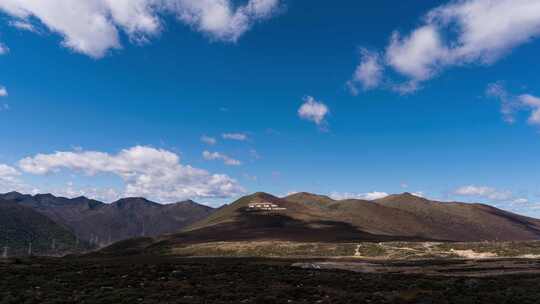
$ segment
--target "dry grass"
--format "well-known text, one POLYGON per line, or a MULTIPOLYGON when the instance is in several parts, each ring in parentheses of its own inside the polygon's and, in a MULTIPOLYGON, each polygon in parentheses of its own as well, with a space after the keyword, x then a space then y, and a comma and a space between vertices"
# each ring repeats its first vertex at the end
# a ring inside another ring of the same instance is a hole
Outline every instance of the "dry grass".
POLYGON ((344 243, 309 243, 282 241, 268 241, 240 242, 212 242, 206 243, 177 245, 169 249, 168 254, 182 256, 244 257, 351 257, 373 259, 386 259, 390 260, 459 258, 474 259, 497 258, 509 257, 516 258, 538 258, 540 254, 540 242, 536 241, 526 242, 493 242, 471 243, 444 243, 422 242, 344 243))

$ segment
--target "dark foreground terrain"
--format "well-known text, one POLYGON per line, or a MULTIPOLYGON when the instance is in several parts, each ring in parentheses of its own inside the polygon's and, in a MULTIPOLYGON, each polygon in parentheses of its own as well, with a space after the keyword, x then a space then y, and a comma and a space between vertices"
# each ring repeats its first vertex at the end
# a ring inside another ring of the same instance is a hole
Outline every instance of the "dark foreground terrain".
POLYGON ((14 259, 0 261, 0 303, 207 303, 416 303, 540 303, 540 278, 538 261, 532 260, 464 261, 455 260, 437 261, 407 261, 407 266, 436 266, 440 271, 430 274, 418 274, 392 273, 394 267, 404 267, 398 262, 380 262, 385 271, 354 272, 342 270, 318 269, 325 260, 313 260, 206 258, 127 257, 119 259, 73 258, 54 259, 50 258, 14 259), (502 268, 526 268, 522 273, 499 275, 502 268), (450 269, 464 268, 456 275, 445 271, 445 264, 450 269), (482 271, 482 276, 469 276, 466 271, 474 267, 471 273, 482 271))

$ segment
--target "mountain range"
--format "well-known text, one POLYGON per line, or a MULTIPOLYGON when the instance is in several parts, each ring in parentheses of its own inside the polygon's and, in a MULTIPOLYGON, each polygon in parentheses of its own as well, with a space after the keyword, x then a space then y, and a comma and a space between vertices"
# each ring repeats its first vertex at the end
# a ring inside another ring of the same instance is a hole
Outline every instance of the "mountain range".
POLYGON ((279 240, 308 242, 389 241, 510 241, 540 239, 540 220, 507 212, 488 205, 453 202, 439 202, 405 193, 371 201, 355 199, 335 200, 330 197, 308 193, 297 193, 281 198, 261 192, 243 197, 228 205, 215 209, 190 201, 186 201, 168 205, 161 205, 142 198, 127 198, 108 204, 82 197, 72 199, 57 197, 49 194, 39 195, 28 195, 13 192, 0 195, 0 204, 4 210, 16 210, 25 220, 8 229, 17 229, 24 231, 35 222, 47 222, 53 231, 66 237, 53 237, 57 239, 79 239, 95 247, 102 247, 118 241, 145 236, 145 246, 176 246, 180 244, 222 241, 279 240), (253 209, 253 204, 265 204, 274 206, 274 210, 253 209))
POLYGON ((117 241, 140 236, 156 236, 176 232, 189 225, 208 216, 214 209, 191 201, 186 201, 165 205, 160 204, 141 198, 124 198, 110 204, 105 203, 83 197, 79 197, 71 199, 54 196, 50 194, 27 195, 14 192, 0 195, 0 200, 9 201, 38 212, 71 232, 78 238, 88 242, 94 246, 100 247, 117 241))
POLYGON ((281 198, 264 193, 258 193, 242 198, 233 203, 218 210, 205 219, 190 226, 180 233, 170 237, 173 242, 175 238, 179 242, 208 240, 212 241, 268 239, 316 241, 349 241, 422 240, 445 241, 504 241, 540 239, 540 220, 518 215, 495 208, 488 205, 453 202, 440 202, 430 200, 407 193, 387 197, 371 201, 354 199, 334 200, 328 197, 307 193, 298 193, 281 198), (274 212, 252 212, 248 206, 255 203, 271 203, 285 210, 274 212))

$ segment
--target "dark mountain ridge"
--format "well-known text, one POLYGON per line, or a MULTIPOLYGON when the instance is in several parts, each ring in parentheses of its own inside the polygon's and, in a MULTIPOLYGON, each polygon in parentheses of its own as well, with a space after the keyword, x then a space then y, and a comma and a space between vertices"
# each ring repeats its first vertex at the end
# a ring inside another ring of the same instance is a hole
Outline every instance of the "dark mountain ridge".
POLYGON ((176 232, 189 225, 208 216, 214 209, 191 201, 179 202, 174 204, 164 205, 153 202, 143 198, 124 198, 109 204, 81 196, 73 199, 59 197, 49 194, 28 195, 12 192, 0 195, 0 199, 8 199, 22 206, 30 208, 44 215, 53 221, 70 230, 78 237, 97 246, 103 246, 121 240, 143 236, 156 236, 176 232))
POLYGON ((79 241, 75 235, 68 229, 59 225, 44 215, 31 208, 18 204, 13 201, 0 199, 0 249, 3 255, 9 256, 16 255, 27 255, 31 254, 42 255, 55 255, 70 252, 83 251, 89 249, 88 244, 79 241))

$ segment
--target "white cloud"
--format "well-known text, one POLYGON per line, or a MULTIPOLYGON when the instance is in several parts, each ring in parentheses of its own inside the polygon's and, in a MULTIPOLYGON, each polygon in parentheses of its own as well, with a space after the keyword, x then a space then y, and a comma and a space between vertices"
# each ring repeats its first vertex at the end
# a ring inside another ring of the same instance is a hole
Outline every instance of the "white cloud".
POLYGON ((324 103, 317 101, 311 96, 307 96, 304 98, 304 102, 298 110, 298 115, 303 119, 315 122, 318 126, 319 125, 325 122, 325 118, 329 111, 328 107, 324 103))
POLYGON ((510 52, 514 48, 526 43, 540 35, 540 2, 536 0, 457 0, 429 11, 423 19, 422 24, 408 35, 403 37, 397 32, 393 33, 388 46, 385 51, 386 65, 407 79, 403 84, 394 84, 393 88, 401 93, 409 93, 417 90, 422 82, 434 77, 441 71, 452 66, 461 66, 469 64, 491 64, 510 52))
POLYGON ((163 28, 162 23, 164 14, 173 14, 179 20, 208 35, 213 39, 225 41, 235 41, 253 26, 258 21, 271 17, 280 6, 279 0, 251 0, 243 5, 235 7, 232 0, 80 0, 76 1, 68 0, 0 0, 0 9, 13 18, 12 24, 24 30, 29 30, 33 18, 37 19, 51 31, 60 34, 63 38, 63 45, 77 52, 85 54, 95 58, 103 57, 109 50, 121 48, 120 31, 126 33, 133 42, 145 42, 160 33, 163 28))
POLYGON ((4 97, 8 96, 8 92, 6 88, 4 86, 0 86, 0 97, 4 97))
POLYGON ((358 85, 364 90, 372 89, 380 85, 382 79, 384 67, 383 66, 379 54, 370 51, 366 49, 361 49, 361 62, 357 68, 354 74, 352 79, 348 82, 348 86, 351 91, 353 95, 357 95, 359 90, 358 85))
POLYGON ((344 193, 334 192, 330 194, 331 198, 336 200, 355 199, 370 200, 374 200, 383 198, 389 196, 389 194, 385 192, 381 192, 375 191, 374 192, 362 193, 354 194, 356 193, 344 193))
POLYGON ((529 94, 524 94, 516 96, 508 92, 500 82, 489 84, 486 90, 486 95, 497 99, 501 104, 501 112, 505 120, 510 123, 514 123, 516 119, 515 116, 518 111, 528 111, 530 112, 528 120, 529 124, 536 125, 540 125, 540 98, 529 94))
POLYGON ((411 193, 412 195, 422 198, 426 198, 426 197, 425 193, 421 191, 419 191, 411 193))
POLYGON ((242 164, 240 161, 218 152, 214 152, 204 151, 203 154, 204 159, 209 160, 221 160, 227 165, 234 166, 238 166, 242 164))
POLYGON ((0 164, 0 192, 21 191, 28 191, 28 187, 20 180, 21 173, 15 168, 5 164, 0 164))
POLYGON ((124 181, 125 186, 122 196, 140 196, 159 201, 170 202, 190 198, 205 198, 228 197, 246 192, 236 181, 226 175, 216 174, 211 174, 204 170, 194 168, 188 165, 182 165, 178 155, 170 151, 143 146, 136 146, 129 149, 125 149, 114 155, 102 152, 90 151, 57 152, 50 154, 40 154, 20 160, 19 167, 27 173, 40 175, 54 173, 64 169, 81 172, 91 176, 101 173, 106 173, 118 176, 124 181))
POLYGON ((0 55, 4 55, 10 52, 8 51, 10 50, 5 44, 1 43, 0 44, 0 55))
POLYGON ((204 143, 210 145, 214 145, 218 142, 217 141, 215 138, 204 135, 203 135, 200 140, 204 143))
POLYGON ((517 98, 521 101, 522 104, 531 108, 532 110, 531 114, 528 119, 529 124, 533 124, 540 125, 540 98, 538 97, 527 94, 523 94, 525 95, 521 95, 517 98))
POLYGON ((232 1, 228 0, 167 0, 169 7, 176 12, 179 19, 201 32, 208 34, 211 38, 226 41, 235 41, 248 30, 255 22, 271 17, 279 7, 280 0, 251 0, 234 11, 232 1))
POLYGON ((4 164, 0 164, 0 179, 1 179, 5 180, 12 179, 20 175, 20 172, 16 169, 10 166, 4 164))
POLYGON ((484 186, 467 185, 469 186, 463 186, 455 190, 454 194, 462 196, 469 196, 483 198, 488 199, 492 201, 510 201, 521 200, 521 198, 516 199, 511 191, 503 190, 499 190, 495 188, 484 186))
POLYGON ((18 29, 36 33, 38 32, 34 25, 28 21, 22 20, 13 20, 9 22, 9 25, 18 29))
POLYGON ((439 34, 436 28, 431 25, 426 25, 415 30, 407 37, 401 38, 398 32, 393 34, 391 41, 386 51, 386 59, 388 64, 398 72, 407 76, 416 81, 421 81, 432 77, 437 67, 448 52, 442 44, 439 34))
POLYGON ((223 139, 240 141, 244 141, 248 139, 247 135, 242 133, 225 133, 221 135, 223 139))
POLYGON ((122 198, 122 192, 116 189, 112 188, 81 187, 76 187, 72 182, 68 182, 65 186, 58 188, 43 190, 41 190, 59 197, 74 198, 84 196, 93 199, 105 202, 110 203, 122 198))
POLYGON ((529 200, 525 198, 518 198, 514 200, 511 202, 518 204, 522 204, 529 203, 529 200))

